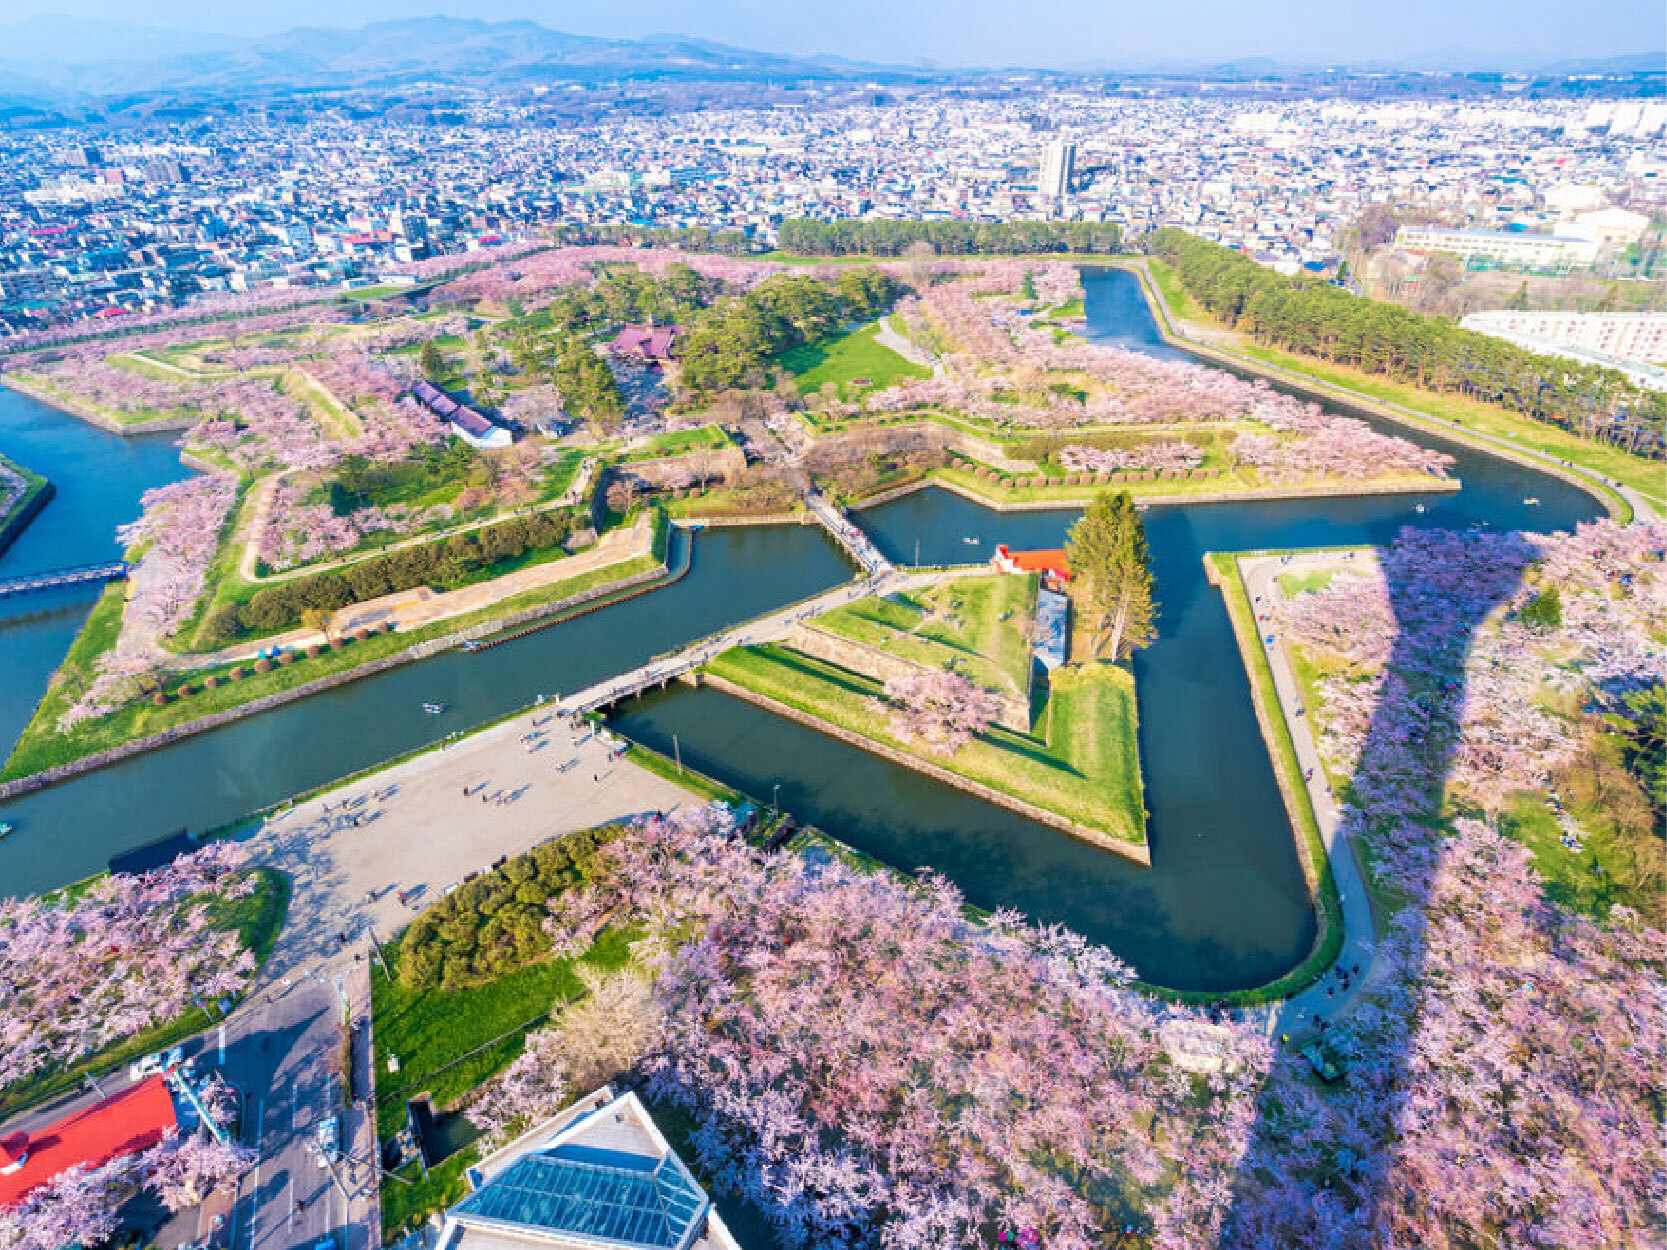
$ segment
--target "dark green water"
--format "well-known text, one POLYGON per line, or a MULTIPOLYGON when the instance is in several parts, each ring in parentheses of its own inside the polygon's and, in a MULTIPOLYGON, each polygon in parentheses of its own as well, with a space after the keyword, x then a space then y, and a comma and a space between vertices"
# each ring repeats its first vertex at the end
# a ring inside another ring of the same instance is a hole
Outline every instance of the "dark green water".
MULTIPOLYGON (((1223 604, 1201 575, 1204 551, 1389 541, 1403 525, 1566 528, 1600 511, 1585 493, 1536 472, 1417 435, 1456 454, 1465 489, 1457 495, 1152 508, 1147 517, 1163 609, 1161 639, 1136 659, 1153 866, 1145 870, 719 694, 678 690, 636 701, 618 719, 625 731, 667 749, 675 732, 685 759, 766 799, 778 782, 783 807, 878 856, 907 867, 929 865, 956 880, 976 903, 1015 905, 1041 920, 1062 922, 1118 950, 1144 977, 1175 986, 1222 989, 1262 982, 1292 966, 1312 943, 1313 917, 1223 604)), ((773 527, 702 534, 690 576, 675 586, 482 654, 449 653, 244 721, 3 806, 19 831, 0 845, 0 894, 48 888, 102 867, 111 854, 183 826, 201 830, 553 693, 571 690, 729 623, 808 595, 850 574, 818 530, 773 527), (419 713, 423 700, 447 701, 451 710, 438 720, 419 713)), ((109 529, 132 515, 142 486, 181 475, 166 441, 135 447, 15 396, 0 393, 0 449, 88 493, 82 512, 49 510, 0 572, 94 559, 110 549, 109 529), (57 473, 13 431, 63 443, 57 473), (24 563, 27 542, 43 543, 40 558, 24 563)), ((985 559, 995 543, 1058 546, 1074 511, 998 515, 943 492, 928 491, 862 514, 859 520, 895 559, 956 562, 985 559)), ((0 728, 14 736, 85 611, 86 597, 57 609, 38 600, 17 616, 63 614, 32 649, 14 649, 14 631, 35 626, 0 616, 0 728)), ((1164 353, 1133 278, 1116 270, 1085 274, 1090 337, 1164 353)))

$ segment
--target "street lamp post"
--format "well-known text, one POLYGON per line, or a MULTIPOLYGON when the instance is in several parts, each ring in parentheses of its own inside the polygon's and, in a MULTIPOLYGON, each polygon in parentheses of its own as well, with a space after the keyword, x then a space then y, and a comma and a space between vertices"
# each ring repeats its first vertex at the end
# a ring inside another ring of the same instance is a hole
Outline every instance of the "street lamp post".
POLYGON ((773 784, 772 795, 772 817, 779 815, 779 792, 781 784, 779 781, 773 784))

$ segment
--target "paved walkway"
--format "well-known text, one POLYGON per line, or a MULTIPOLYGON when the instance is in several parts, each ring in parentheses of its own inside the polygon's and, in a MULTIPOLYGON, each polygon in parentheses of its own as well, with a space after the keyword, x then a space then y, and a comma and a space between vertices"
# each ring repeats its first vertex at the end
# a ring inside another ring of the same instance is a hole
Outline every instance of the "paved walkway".
POLYGON ((891 320, 888 316, 880 318, 875 338, 877 343, 890 349, 911 363, 931 370, 934 377, 941 378, 946 372, 946 367, 939 357, 927 354, 894 329, 891 324, 891 320))
POLYGON ((322 963, 337 961, 344 950, 360 949, 372 932, 384 940, 464 878, 505 855, 515 855, 547 839, 646 812, 668 810, 690 800, 688 792, 627 761, 611 759, 609 743, 587 727, 571 728, 553 706, 530 712, 300 804, 267 820, 255 842, 268 861, 293 879, 290 915, 264 974, 267 979, 303 974, 322 963))
POLYGON ((1371 899, 1354 848, 1347 845, 1341 832, 1342 808, 1333 795, 1302 702, 1288 649, 1264 617, 1284 596, 1277 583, 1278 575, 1326 569, 1369 569, 1374 563, 1371 554, 1329 552, 1290 556, 1239 557, 1239 565, 1257 618, 1258 642, 1269 659, 1281 713, 1286 719, 1308 790, 1341 901, 1344 943, 1334 968, 1305 991, 1254 1013, 1267 1030, 1304 1038, 1312 1034, 1318 1021, 1330 1018, 1353 1005, 1374 973, 1375 937, 1371 899), (1354 970, 1345 993, 1339 970, 1354 970))

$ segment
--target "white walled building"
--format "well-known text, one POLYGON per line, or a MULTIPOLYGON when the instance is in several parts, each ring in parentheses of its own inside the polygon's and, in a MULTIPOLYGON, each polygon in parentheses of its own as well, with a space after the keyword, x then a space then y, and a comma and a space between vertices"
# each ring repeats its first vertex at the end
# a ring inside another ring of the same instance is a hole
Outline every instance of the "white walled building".
POLYGON ((1470 314, 1462 319, 1461 327, 1500 337, 1531 340, 1546 346, 1584 349, 1621 361, 1655 364, 1667 363, 1667 313, 1592 313, 1489 310, 1470 314))
POLYGON ((1604 246, 1593 239, 1512 231, 1465 230, 1435 227, 1403 227, 1397 232, 1396 246, 1411 252, 1454 254, 1467 260, 1480 259, 1506 266, 1540 270, 1564 270, 1591 266, 1597 261, 1604 246))

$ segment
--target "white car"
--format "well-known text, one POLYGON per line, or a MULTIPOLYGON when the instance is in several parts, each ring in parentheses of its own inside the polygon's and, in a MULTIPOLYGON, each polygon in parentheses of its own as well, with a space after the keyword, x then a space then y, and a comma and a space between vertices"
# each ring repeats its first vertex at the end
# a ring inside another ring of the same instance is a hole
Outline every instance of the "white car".
POLYGON ((152 1075, 160 1074, 177 1066, 183 1061, 184 1054, 183 1047, 177 1046, 165 1052, 159 1052, 145 1056, 131 1064, 129 1069, 130 1081, 137 1083, 152 1075))
POLYGON ((332 1115, 320 1121, 315 1128, 315 1148, 322 1159, 334 1159, 339 1156, 341 1148, 341 1128, 339 1116, 332 1115))

